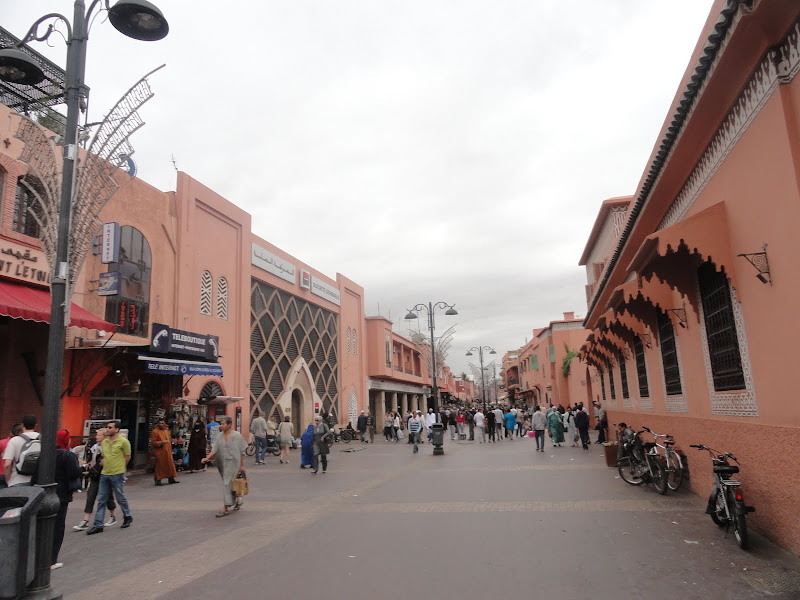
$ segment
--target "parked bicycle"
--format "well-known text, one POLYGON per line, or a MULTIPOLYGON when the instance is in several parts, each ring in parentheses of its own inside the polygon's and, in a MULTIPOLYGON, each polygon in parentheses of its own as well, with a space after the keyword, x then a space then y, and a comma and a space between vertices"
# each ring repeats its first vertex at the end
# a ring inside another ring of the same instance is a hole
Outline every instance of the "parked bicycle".
POLYGON ((618 471, 622 480, 631 485, 638 486, 644 483, 651 483, 660 494, 665 494, 668 488, 666 469, 655 449, 655 442, 644 442, 641 438, 641 434, 645 432, 645 429, 635 432, 628 429, 620 442, 620 456, 618 460, 618 471))
POLYGON ((656 452, 660 449, 659 457, 661 455, 667 474, 667 484, 669 489, 676 492, 681 486, 684 475, 684 471, 683 462, 680 455, 672 447, 675 443, 671 434, 658 434, 646 427, 642 428, 654 436, 656 452), (659 443, 659 439, 664 439, 663 445, 659 443))
POLYGON ((730 476, 739 472, 739 466, 729 464, 728 458, 739 464, 737 458, 730 453, 721 453, 701 444, 689 446, 707 451, 711 457, 713 465, 713 476, 715 484, 711 492, 706 510, 706 513, 710 515, 715 524, 726 527, 726 532, 733 525, 735 537, 740 548, 747 549, 749 544, 746 522, 746 513, 755 512, 755 507, 745 505, 740 481, 730 479, 730 476))
POLYGON ((351 429, 345 428, 341 428, 339 432, 332 428, 330 432, 331 433, 330 440, 333 442, 337 442, 341 441, 345 443, 348 443, 354 439, 355 439, 355 432, 351 429))

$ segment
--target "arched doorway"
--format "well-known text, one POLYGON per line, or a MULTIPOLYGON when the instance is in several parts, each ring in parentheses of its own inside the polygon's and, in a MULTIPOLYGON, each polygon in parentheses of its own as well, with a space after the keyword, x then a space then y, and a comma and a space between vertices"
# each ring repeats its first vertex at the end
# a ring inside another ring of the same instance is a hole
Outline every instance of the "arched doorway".
POLYGON ((295 436, 299 437, 303 430, 302 427, 304 421, 302 413, 303 401, 302 393, 299 389, 295 389, 292 391, 291 402, 291 419, 293 426, 295 436))

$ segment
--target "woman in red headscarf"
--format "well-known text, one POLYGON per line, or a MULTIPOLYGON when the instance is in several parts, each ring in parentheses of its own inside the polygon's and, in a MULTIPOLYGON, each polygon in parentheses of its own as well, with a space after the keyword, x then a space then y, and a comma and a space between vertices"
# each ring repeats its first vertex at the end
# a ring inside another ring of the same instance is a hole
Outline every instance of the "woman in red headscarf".
POLYGON ((68 430, 58 430, 56 443, 57 449, 55 464, 55 473, 56 491, 60 504, 59 510, 56 516, 51 565, 51 569, 58 569, 64 565, 58 561, 58 557, 63 540, 68 506, 73 498, 73 492, 80 489, 80 480, 82 472, 76 455, 70 451, 70 435, 68 430))

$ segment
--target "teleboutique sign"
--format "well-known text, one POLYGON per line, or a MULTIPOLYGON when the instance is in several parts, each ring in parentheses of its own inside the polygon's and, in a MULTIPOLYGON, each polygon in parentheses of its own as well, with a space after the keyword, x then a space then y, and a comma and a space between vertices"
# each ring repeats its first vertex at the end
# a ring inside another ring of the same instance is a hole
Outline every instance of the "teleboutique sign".
POLYGON ((218 336, 209 335, 175 329, 161 323, 153 323, 150 346, 150 351, 162 354, 169 353, 203 358, 209 360, 217 360, 219 353, 219 340, 218 336))

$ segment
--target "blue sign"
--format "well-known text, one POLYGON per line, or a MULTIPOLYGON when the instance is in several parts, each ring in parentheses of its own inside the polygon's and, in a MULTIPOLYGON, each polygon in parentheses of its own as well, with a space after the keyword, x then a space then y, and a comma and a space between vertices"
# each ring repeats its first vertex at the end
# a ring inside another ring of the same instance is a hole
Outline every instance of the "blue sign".
POLYGON ((150 351, 162 354, 179 354, 204 358, 210 360, 216 360, 219 355, 219 338, 216 336, 174 329, 164 324, 153 323, 151 336, 150 351))
POLYGON ((145 369, 147 372, 165 375, 187 375, 214 376, 223 377, 223 372, 222 366, 218 363, 205 363, 190 361, 180 361, 168 359, 162 359, 151 357, 142 357, 145 362, 145 369))
POLYGON ((120 290, 120 273, 118 272, 99 273, 99 281, 98 296, 105 296, 118 295, 120 290))

